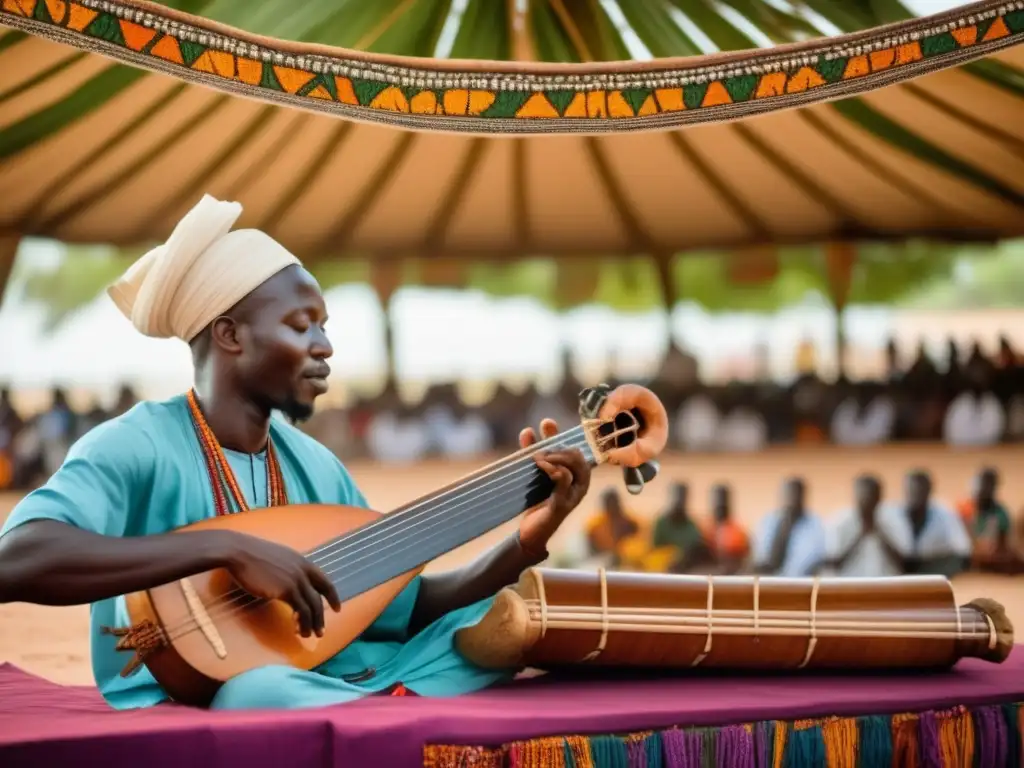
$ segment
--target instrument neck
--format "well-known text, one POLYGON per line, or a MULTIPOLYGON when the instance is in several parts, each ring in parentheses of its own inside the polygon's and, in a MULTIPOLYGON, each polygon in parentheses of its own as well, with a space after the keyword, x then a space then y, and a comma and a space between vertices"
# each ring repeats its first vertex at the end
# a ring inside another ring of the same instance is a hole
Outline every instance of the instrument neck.
POLYGON ((448 486, 405 505, 373 522, 326 543, 307 555, 331 580, 343 601, 427 563, 509 521, 546 500, 553 490, 553 482, 534 462, 535 453, 578 449, 592 467, 598 462, 583 427, 579 426, 542 441, 485 467, 448 486))

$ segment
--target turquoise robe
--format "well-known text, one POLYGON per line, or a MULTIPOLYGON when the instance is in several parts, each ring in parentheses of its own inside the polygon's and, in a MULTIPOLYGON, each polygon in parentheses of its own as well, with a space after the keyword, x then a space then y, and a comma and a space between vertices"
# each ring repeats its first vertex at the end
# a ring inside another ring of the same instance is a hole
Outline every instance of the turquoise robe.
MULTIPOLYGON (((161 534, 216 514, 212 488, 184 395, 162 402, 146 402, 88 432, 71 449, 63 465, 43 487, 27 495, 11 513, 0 534, 31 520, 46 519, 61 521, 98 534, 121 537, 161 534)), ((481 689, 512 674, 482 669, 463 658, 453 646, 454 631, 478 622, 490 606, 491 598, 453 612, 409 638, 408 625, 421 582, 418 576, 358 639, 313 672, 275 665, 245 672, 222 686, 211 706, 220 709, 312 707, 346 702, 402 684, 417 695, 452 696, 481 689), (345 682, 341 678, 354 678, 372 667, 376 672, 363 681, 345 682)), ((289 424, 276 419, 270 425, 290 503, 330 503, 366 507, 366 501, 345 468, 329 450, 289 424)), ((130 625, 122 596, 93 603, 90 614, 91 658, 96 683, 107 702, 117 710, 152 706, 168 698, 145 666, 126 678, 119 675, 132 654, 115 650, 116 638, 101 632, 101 626, 124 627, 130 625)), ((251 508, 267 506, 266 456, 224 451, 251 508)))

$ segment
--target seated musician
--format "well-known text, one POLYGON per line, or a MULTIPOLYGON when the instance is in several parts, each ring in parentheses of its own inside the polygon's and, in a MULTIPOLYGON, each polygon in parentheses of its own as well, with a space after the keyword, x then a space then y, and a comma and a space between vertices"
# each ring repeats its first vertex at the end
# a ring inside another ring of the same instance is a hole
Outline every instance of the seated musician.
POLYGON ((711 521, 705 536, 709 549, 709 555, 714 567, 715 573, 726 575, 739 573, 750 553, 749 537, 741 525, 734 520, 731 507, 731 491, 727 484, 715 484, 710 489, 711 521))
POLYGON ((805 507, 805 483, 799 478, 793 477, 784 481, 782 488, 782 503, 779 509, 767 515, 762 521, 754 538, 753 555, 753 564, 755 573, 791 577, 804 577, 816 574, 826 559, 825 529, 820 519, 805 507))
POLYGON ((610 488, 601 493, 599 510, 586 522, 586 533, 588 549, 588 559, 606 567, 633 570, 642 568, 644 557, 649 551, 642 524, 626 510, 616 489, 610 488))
POLYGON ((995 498, 999 480, 998 472, 994 468, 985 467, 974 478, 972 496, 959 502, 957 509, 973 541, 972 566, 980 570, 1010 573, 1019 570, 1020 562, 1011 542, 1011 519, 1008 510, 995 498))
POLYGON ((669 507, 655 522, 652 538, 652 549, 645 558, 645 571, 683 573, 699 566, 706 565, 709 558, 709 550, 702 531, 689 514, 688 503, 688 486, 680 482, 676 482, 671 485, 669 507))
POLYGON ((881 577, 903 575, 906 570, 906 559, 912 548, 909 526, 901 523, 897 516, 882 514, 882 488, 880 480, 875 475, 863 474, 856 479, 854 485, 855 508, 841 513, 828 522, 828 569, 838 576, 851 577, 881 577))
POLYGON ((907 562, 908 573, 921 574, 936 574, 952 577, 968 568, 972 552, 971 538, 959 515, 951 509, 932 499, 932 483, 930 475, 922 470, 914 470, 907 474, 905 482, 905 498, 903 503, 889 507, 884 514, 894 516, 894 524, 909 525, 911 536, 911 548, 907 562))
MULTIPOLYGON (((285 504, 324 503, 366 507, 366 501, 346 470, 329 450, 271 413, 278 411, 299 422, 312 414, 315 399, 326 391, 332 348, 325 334, 326 308, 318 284, 293 255, 261 231, 232 229, 242 206, 206 197, 180 221, 168 241, 142 258, 108 291, 118 307, 145 336, 178 338, 190 344, 195 366, 195 393, 142 404, 85 434, 45 486, 21 500, 0 532, 0 602, 20 601, 51 605, 91 604, 92 668, 101 693, 116 710, 146 707, 165 700, 166 694, 144 666, 124 678, 118 674, 132 655, 115 651, 115 639, 101 629, 130 625, 122 596, 222 567, 252 596, 285 601, 297 614, 297 631, 306 637, 323 632, 325 610, 340 610, 338 594, 324 572, 291 548, 228 530, 168 533, 174 529, 219 514, 285 504)), ((506 676, 468 663, 453 647, 453 632, 482 618, 497 591, 546 558, 546 541, 587 490, 590 471, 579 451, 545 453, 535 461, 555 482, 551 497, 522 517, 518 532, 462 570, 416 577, 357 640, 314 671, 272 665, 244 672, 222 685, 211 705, 215 709, 308 707, 335 704, 397 689, 427 696, 457 695, 484 687, 506 676)), ((519 435, 524 446, 537 439, 529 428, 519 435)), ((548 421, 540 432, 550 435, 555 426, 548 421)))

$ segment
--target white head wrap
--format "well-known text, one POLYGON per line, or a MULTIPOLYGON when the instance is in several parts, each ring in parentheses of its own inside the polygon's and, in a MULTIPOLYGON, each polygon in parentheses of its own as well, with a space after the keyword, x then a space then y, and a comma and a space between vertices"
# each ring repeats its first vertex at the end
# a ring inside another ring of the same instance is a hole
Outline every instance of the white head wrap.
POLYGON ((197 205, 180 221, 166 242, 148 252, 127 270, 107 291, 118 308, 143 335, 161 338, 178 338, 189 342, 208 325, 268 279, 286 267, 301 262, 272 238, 258 230, 230 230, 243 211, 238 202, 223 202, 205 194, 197 205))

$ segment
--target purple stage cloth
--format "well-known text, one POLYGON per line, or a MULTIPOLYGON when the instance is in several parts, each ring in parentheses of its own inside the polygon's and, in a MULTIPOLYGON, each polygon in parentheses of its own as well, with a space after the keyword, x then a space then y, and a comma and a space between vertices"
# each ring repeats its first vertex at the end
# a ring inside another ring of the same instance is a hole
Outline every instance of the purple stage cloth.
POLYGON ((57 686, 8 664, 0 666, 0 766, 130 765, 147 768, 244 766, 254 768, 343 766, 347 768, 420 766, 425 743, 492 745, 549 735, 617 733, 678 725, 713 726, 752 721, 900 713, 963 705, 1024 702, 1024 650, 1015 650, 1001 666, 967 659, 950 672, 926 675, 876 676, 711 677, 632 681, 560 681, 543 678, 519 681, 505 687, 458 698, 375 697, 340 706, 314 710, 271 712, 211 712, 170 705, 134 712, 112 712, 93 688, 57 686))

